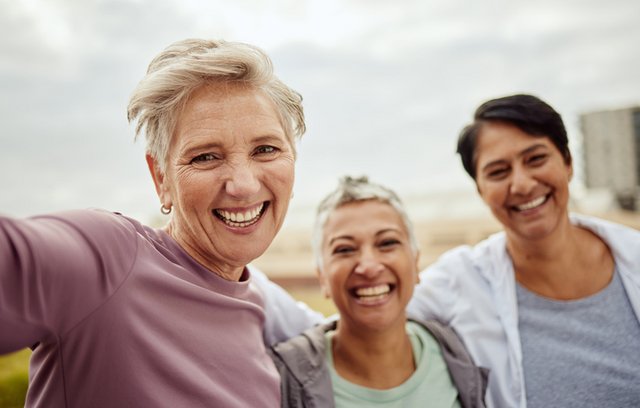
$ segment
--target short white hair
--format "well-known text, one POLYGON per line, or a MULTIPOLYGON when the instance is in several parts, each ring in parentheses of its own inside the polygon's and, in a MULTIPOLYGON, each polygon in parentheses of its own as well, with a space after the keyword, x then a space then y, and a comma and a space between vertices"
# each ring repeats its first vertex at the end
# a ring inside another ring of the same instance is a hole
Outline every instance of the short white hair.
POLYGON ((301 95, 287 86, 274 75, 272 63, 266 53, 257 47, 248 44, 218 40, 187 39, 173 43, 165 49, 152 60, 145 75, 132 93, 128 107, 127 114, 129 122, 137 120, 136 137, 145 128, 146 150, 159 164, 161 172, 165 171, 169 145, 177 123, 178 117, 194 90, 209 83, 235 83, 261 90, 274 102, 287 138, 295 154, 295 139, 299 139, 304 133, 306 129, 301 95))
POLYGON ((338 187, 324 198, 320 203, 317 210, 312 237, 312 248, 316 262, 317 267, 322 271, 322 244, 324 236, 324 228, 329 217, 335 210, 342 206, 350 203, 368 201, 373 200, 390 205, 399 215, 407 231, 409 240, 410 247, 414 254, 417 254, 419 249, 418 242, 415 235, 413 225, 409 218, 402 202, 397 194, 390 189, 379 184, 370 182, 366 176, 356 177, 345 176, 340 179, 338 187))

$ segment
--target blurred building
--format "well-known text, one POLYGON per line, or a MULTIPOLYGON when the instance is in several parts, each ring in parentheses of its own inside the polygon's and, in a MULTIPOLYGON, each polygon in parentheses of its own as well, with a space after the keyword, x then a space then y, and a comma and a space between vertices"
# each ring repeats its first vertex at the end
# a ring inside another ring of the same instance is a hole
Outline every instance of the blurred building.
POLYGON ((580 116, 580 121, 583 137, 583 146, 586 186, 590 189, 608 189, 614 194, 621 208, 636 211, 640 210, 640 106, 630 108, 586 113, 580 116))

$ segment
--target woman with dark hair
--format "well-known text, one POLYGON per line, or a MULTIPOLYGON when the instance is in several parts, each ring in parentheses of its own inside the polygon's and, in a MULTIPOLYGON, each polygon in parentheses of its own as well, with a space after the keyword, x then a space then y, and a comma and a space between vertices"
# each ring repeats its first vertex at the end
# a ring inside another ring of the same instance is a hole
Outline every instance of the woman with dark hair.
POLYGON ((572 160, 565 128, 560 115, 550 106, 532 95, 513 95, 488 101, 478 108, 472 124, 463 129, 459 139, 458 149, 464 168, 475 181, 478 193, 505 229, 473 247, 463 246, 446 253, 433 265, 421 273, 421 281, 409 306, 409 314, 422 318, 435 318, 452 327, 461 338, 477 364, 491 369, 487 401, 492 407, 638 407, 640 401, 640 232, 595 218, 569 214, 569 183, 573 174, 572 160))

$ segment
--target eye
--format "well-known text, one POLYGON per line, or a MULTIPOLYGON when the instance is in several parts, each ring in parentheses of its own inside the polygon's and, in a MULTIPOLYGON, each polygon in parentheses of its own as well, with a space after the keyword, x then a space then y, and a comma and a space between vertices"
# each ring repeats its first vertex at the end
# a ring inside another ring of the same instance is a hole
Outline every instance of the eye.
POLYGON ((280 150, 278 148, 270 145, 261 145, 255 149, 255 154, 260 155, 269 155, 275 153, 280 150))
POLYGON ((492 169, 486 173, 487 177, 490 179, 494 180, 498 180, 502 179, 506 177, 508 173, 508 168, 504 167, 502 168, 496 168, 492 169))
POLYGON ((353 247, 345 245, 339 245, 335 247, 334 247, 332 251, 332 254, 337 255, 344 255, 349 254, 355 251, 353 247))
POLYGON ((546 160, 547 156, 546 154, 536 154, 538 155, 531 156, 527 162, 533 165, 539 165, 543 164, 546 160))
POLYGON ((379 243, 379 245, 380 247, 387 248, 395 246, 401 244, 401 241, 397 240, 399 239, 392 238, 388 238, 383 240, 379 243))
POLYGON ((217 157, 213 154, 209 153, 205 153, 197 156, 192 159, 191 162, 192 164, 199 163, 204 163, 212 161, 217 159, 217 157))

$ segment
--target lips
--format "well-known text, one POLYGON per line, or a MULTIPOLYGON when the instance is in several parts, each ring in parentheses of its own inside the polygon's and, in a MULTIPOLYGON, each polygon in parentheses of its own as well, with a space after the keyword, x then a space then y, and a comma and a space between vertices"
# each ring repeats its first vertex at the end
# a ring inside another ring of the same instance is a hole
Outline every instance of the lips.
POLYGON ((252 208, 242 211, 236 211, 221 209, 214 209, 213 214, 227 225, 236 228, 245 228, 258 222, 261 217, 269 206, 269 202, 264 202, 252 208))

